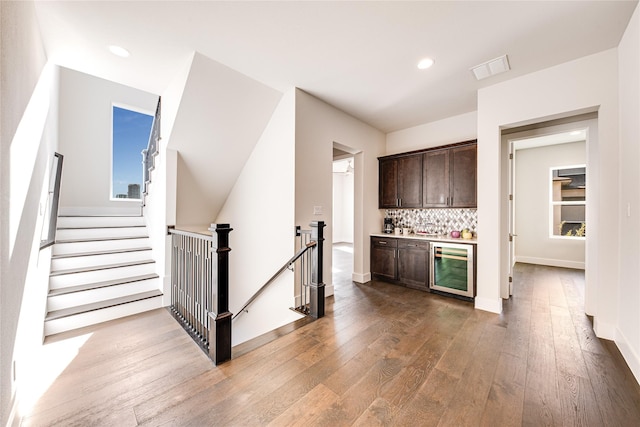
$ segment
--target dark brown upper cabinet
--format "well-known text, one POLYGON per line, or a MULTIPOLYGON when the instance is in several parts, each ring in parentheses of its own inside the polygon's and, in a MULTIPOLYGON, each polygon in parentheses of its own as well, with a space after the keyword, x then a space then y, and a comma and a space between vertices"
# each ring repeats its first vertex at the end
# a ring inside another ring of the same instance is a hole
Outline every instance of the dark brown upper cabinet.
POLYGON ((474 140, 467 142, 426 150, 379 158, 379 208, 445 208, 450 207, 463 208, 475 208, 477 204, 477 145, 474 140))
POLYGON ((450 170, 449 149, 431 151, 424 154, 423 165, 424 165, 423 174, 423 207, 435 208, 440 207, 449 207, 450 195, 450 170))
POLYGON ((442 207, 475 208, 477 204, 476 176, 477 172, 477 145, 473 144, 431 151, 424 153, 423 186, 424 190, 423 207, 432 208, 442 207))
POLYGON ((386 159, 380 159, 379 166, 379 208, 411 208, 422 207, 422 154, 412 155, 386 159))
POLYGON ((477 144, 463 146, 450 149, 450 193, 451 197, 450 204, 451 207, 461 207, 473 208, 477 207, 477 144))

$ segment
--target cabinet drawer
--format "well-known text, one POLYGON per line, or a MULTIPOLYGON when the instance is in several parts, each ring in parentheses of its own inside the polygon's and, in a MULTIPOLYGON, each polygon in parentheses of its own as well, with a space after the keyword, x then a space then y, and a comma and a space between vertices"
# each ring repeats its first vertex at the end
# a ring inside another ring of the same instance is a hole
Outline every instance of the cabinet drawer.
POLYGON ((423 249, 428 250, 429 248, 429 242, 427 241, 420 241, 409 239, 399 239, 397 244, 399 249, 423 249))
POLYGON ((380 247, 397 248, 397 240, 399 239, 391 238, 372 237, 371 242, 372 246, 376 247, 380 247))

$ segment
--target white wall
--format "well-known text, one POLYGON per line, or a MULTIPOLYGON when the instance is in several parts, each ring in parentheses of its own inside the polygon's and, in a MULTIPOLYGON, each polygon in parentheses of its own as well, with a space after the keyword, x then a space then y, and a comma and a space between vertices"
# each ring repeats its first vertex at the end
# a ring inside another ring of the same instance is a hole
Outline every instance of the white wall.
POLYGON ((393 154, 428 148, 460 142, 476 139, 477 131, 477 112, 474 111, 460 115, 393 132, 386 135, 386 154, 393 154))
POLYGON ((161 107, 161 135, 153 170, 150 175, 151 182, 148 188, 148 193, 145 198, 143 211, 153 251, 153 258, 156 262, 156 272, 161 278, 163 285, 163 305, 170 306, 171 290, 171 236, 167 235, 167 226, 176 224, 176 206, 177 162, 178 155, 176 151, 167 147, 179 108, 192 61, 192 56, 184 65, 182 72, 175 76, 172 81, 162 94, 161 107))
MULTIPOLYGON (((378 208, 378 157, 384 154, 385 146, 385 137, 383 133, 302 91, 296 90, 296 156, 295 223, 306 229, 311 221, 324 221, 328 224, 324 231, 325 239, 323 282, 331 286, 331 267, 332 263, 331 238, 333 232, 331 219, 332 211, 332 162, 334 141, 355 151, 354 204, 355 227, 354 232, 354 266, 353 281, 362 282, 370 281, 370 258, 369 233, 380 232, 383 217, 378 208), (322 206, 323 215, 314 215, 314 206, 322 206)), ((327 295, 333 292, 328 288, 327 295)))
POLYGON ((619 242, 619 266, 620 270, 617 306, 618 320, 615 340, 636 378, 640 383, 640 309, 640 235, 640 167, 640 123, 638 119, 640 115, 640 13, 637 7, 619 46, 620 114, 620 155, 618 159, 620 175, 619 206, 618 212, 619 228, 617 234, 619 242))
MULTIPOLYGON (((344 171, 348 164, 347 160, 334 162, 333 185, 333 213, 332 217, 333 225, 333 230, 332 239, 333 243, 353 243, 353 232, 354 218, 353 214, 354 202, 354 174, 345 174, 344 171), (338 171, 336 173, 336 163, 339 163, 338 171)), ((350 163, 353 164, 353 159, 350 163)))
POLYGON ((19 424, 18 399, 29 394, 25 381, 33 367, 30 357, 41 345, 50 250, 39 251, 40 234, 43 218, 39 211, 39 204, 45 202, 50 166, 57 143, 57 67, 45 67, 46 58, 39 32, 33 2, 20 2, 0 2, 0 106, 0 236, 0 379, 0 422, 4 425, 19 424), (13 377, 15 361, 16 382, 13 377))
POLYGON ((514 191, 515 211, 515 255, 516 261, 545 265, 584 269, 585 249, 585 241, 577 239, 557 238, 549 238, 550 222, 550 212, 549 208, 550 194, 550 168, 572 165, 586 164, 586 146, 584 141, 517 150, 514 157, 515 165, 515 187, 514 191))
POLYGON ((475 307, 500 312, 502 304, 500 294, 501 282, 507 281, 507 213, 502 206, 502 160, 505 156, 501 144, 501 128, 532 123, 594 110, 598 111, 598 142, 587 146, 587 167, 591 178, 587 195, 594 220, 590 221, 586 254, 586 272, 587 288, 585 297, 587 312, 594 315, 596 333, 602 338, 613 338, 615 329, 618 274, 611 266, 617 264, 618 255, 617 236, 610 231, 617 228, 618 208, 618 194, 610 189, 618 188, 618 98, 617 51, 612 49, 485 88, 478 91, 478 294, 475 307))
MULTIPOLYGON (((266 128, 252 152, 217 218, 215 223, 229 223, 233 229, 230 235, 230 311, 236 315, 242 306, 294 253, 294 180, 295 142, 294 138, 295 120, 295 92, 293 88, 283 96, 266 128)), ((243 313, 234 321, 232 341, 235 345, 288 323, 301 317, 289 309, 294 306, 293 273, 288 270, 250 306, 248 313, 243 313)))
MULTIPOLYGON (((139 200, 111 200, 111 155, 112 111, 113 104, 129 106, 154 114, 159 96, 62 67, 60 74, 60 116, 59 125, 60 151, 65 157, 60 200, 61 212, 66 213, 122 213, 141 214, 141 204, 139 200)), ((141 170, 142 174, 142 156, 140 156, 141 170)))
POLYGON ((218 214, 249 156, 269 121, 281 97, 281 93, 196 52, 193 58, 167 144, 168 148, 178 151, 178 170, 176 223, 181 226, 194 225, 209 225, 218 214))

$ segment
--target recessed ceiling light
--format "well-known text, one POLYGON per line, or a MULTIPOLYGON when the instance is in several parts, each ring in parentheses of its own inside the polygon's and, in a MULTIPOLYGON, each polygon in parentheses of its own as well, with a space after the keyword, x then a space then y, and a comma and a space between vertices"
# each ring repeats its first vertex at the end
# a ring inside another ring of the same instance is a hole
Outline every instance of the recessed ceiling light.
POLYGON ((434 60, 431 58, 425 58, 421 60, 420 60, 417 66, 420 69, 427 69, 431 67, 434 63, 434 60))
POLYGON ((122 47, 115 45, 111 45, 107 48, 109 48, 110 52, 117 56, 124 58, 126 58, 130 56, 130 52, 126 49, 122 47))

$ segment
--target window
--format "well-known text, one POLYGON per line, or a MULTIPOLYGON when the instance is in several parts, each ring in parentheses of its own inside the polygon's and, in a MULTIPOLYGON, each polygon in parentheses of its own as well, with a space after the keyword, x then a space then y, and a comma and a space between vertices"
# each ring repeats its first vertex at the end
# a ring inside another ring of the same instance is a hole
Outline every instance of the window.
POLYGON ((111 197, 115 199, 141 199, 141 190, 143 182, 142 150, 147 148, 153 121, 153 116, 125 108, 113 106, 112 115, 112 174, 111 197))
POLYGON ((579 165, 577 166, 568 166, 551 169, 551 231, 550 233, 551 237, 575 238, 585 238, 586 234, 586 165, 579 165))

